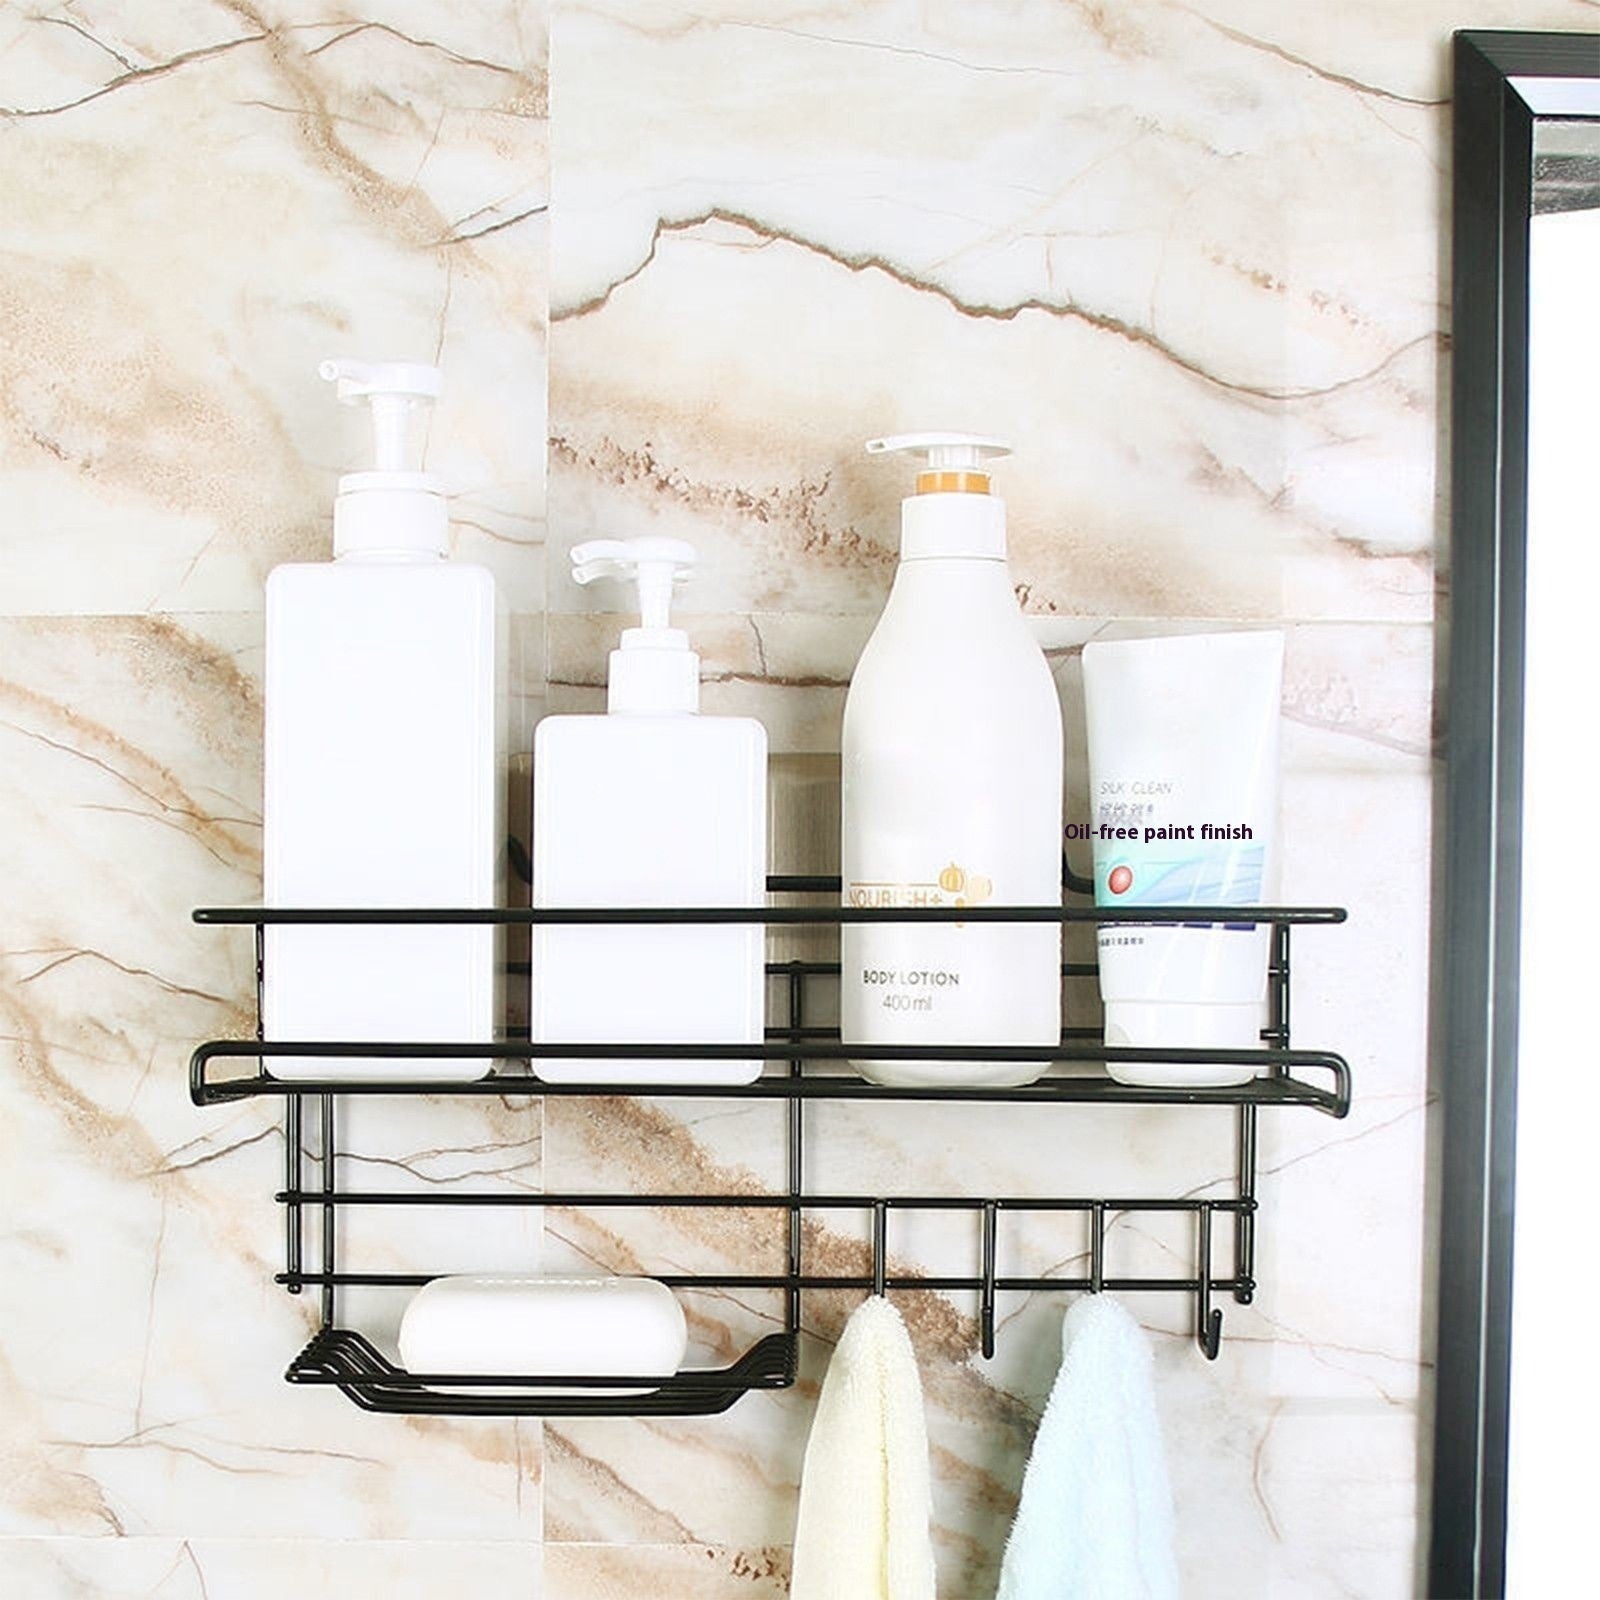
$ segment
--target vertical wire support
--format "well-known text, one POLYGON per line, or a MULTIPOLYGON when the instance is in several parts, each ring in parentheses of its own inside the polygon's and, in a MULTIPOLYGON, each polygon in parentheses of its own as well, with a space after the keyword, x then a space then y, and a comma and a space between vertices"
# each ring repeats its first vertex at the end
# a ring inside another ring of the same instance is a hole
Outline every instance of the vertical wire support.
POLYGON ((1197 1340, 1202 1351, 1208 1360, 1216 1360, 1220 1347, 1222 1312, 1211 1305, 1212 1237, 1212 1207, 1208 1202, 1202 1204, 1199 1214, 1198 1306, 1197 1329, 1197 1340))
POLYGON ((1090 1292, 1101 1293, 1104 1285, 1105 1211, 1104 1202, 1096 1201, 1091 1206, 1090 1268, 1090 1292))
POLYGON ((303 1290, 298 1277, 302 1271, 303 1217, 300 1198, 302 1173, 302 1100, 299 1095, 285 1095, 284 1133, 285 1143, 285 1187, 289 1197, 285 1207, 285 1264, 288 1292, 299 1295, 303 1290))
MULTIPOLYGON (((285 1187, 289 1197, 285 1207, 285 1269, 288 1292, 297 1296, 304 1290, 299 1278, 303 1268, 304 1219, 301 1202, 303 1121, 302 1100, 299 1095, 288 1095, 284 1097, 285 1187)), ((254 953, 256 1000, 256 1038, 264 1041, 264 980, 266 957, 265 925, 259 922, 254 925, 254 953)))
POLYGON ((256 1039, 264 1040, 264 983, 265 961, 265 926, 259 922, 254 925, 255 978, 257 1006, 256 1039))
MULTIPOLYGON (((800 1327, 800 1293, 798 1285, 802 1273, 803 1219, 801 1203, 804 1170, 803 1123, 804 1100, 797 1094, 788 1101, 788 1233, 787 1254, 790 1285, 786 1292, 786 1330, 796 1336, 800 1327)), ((789 1026, 798 1042, 804 1014, 804 974, 797 961, 791 965, 788 981, 789 1026)), ((798 1079, 802 1076, 803 1060, 798 1054, 788 1061, 788 1077, 798 1079)))
POLYGON ((1256 1233, 1256 1190, 1258 1122, 1258 1108, 1251 1104, 1238 1107, 1238 1158, 1237 1191, 1241 1205, 1234 1218, 1235 1256, 1235 1279, 1234 1298, 1238 1304, 1251 1304, 1254 1293, 1254 1268, 1256 1233))
POLYGON ((887 1262, 887 1202, 877 1198, 873 1203, 872 1232, 872 1265, 873 1295, 883 1297, 886 1292, 887 1262))
MULTIPOLYGON (((1240 1105, 1237 1120, 1237 1194, 1242 1204, 1234 1216, 1235 1267, 1233 1295, 1238 1304, 1253 1302, 1256 1241, 1256 1187, 1258 1156, 1258 1118, 1256 1106, 1240 1105)), ((1266 1037, 1275 1048, 1286 1050, 1290 1047, 1291 924, 1277 922, 1272 928, 1270 1002, 1270 1024, 1266 1037)), ((1209 1299, 1209 1284, 1202 1302, 1201 1344, 1209 1357, 1214 1358, 1216 1338, 1220 1336, 1220 1311, 1208 1323, 1203 1310, 1209 1299)), ((1202 1213, 1203 1271, 1209 1277, 1210 1263, 1209 1233, 1210 1209, 1202 1213)), ((1280 1064, 1269 1069, 1269 1075, 1285 1076, 1289 1070, 1280 1064)))
POLYGON ((980 1306, 980 1344, 983 1358, 992 1358, 995 1348, 997 1249, 997 1222, 998 1208, 994 1200, 985 1200, 982 1205, 981 1226, 981 1272, 982 1280, 980 1306))
POLYGON ((336 1269, 335 1228, 335 1160, 334 1095, 323 1094, 319 1096, 320 1104, 322 1207, 322 1268, 324 1276, 322 1291, 322 1315, 324 1328, 333 1326, 335 1313, 335 1285, 332 1279, 336 1269))
MULTIPOLYGON (((1272 1019, 1278 1048, 1287 1050, 1290 1046, 1291 1030, 1291 953, 1290 949, 1291 925, 1287 923, 1274 924, 1274 965, 1276 969, 1273 991, 1272 1019)), ((1277 1075, 1287 1075, 1288 1068, 1280 1064, 1270 1070, 1277 1075)))

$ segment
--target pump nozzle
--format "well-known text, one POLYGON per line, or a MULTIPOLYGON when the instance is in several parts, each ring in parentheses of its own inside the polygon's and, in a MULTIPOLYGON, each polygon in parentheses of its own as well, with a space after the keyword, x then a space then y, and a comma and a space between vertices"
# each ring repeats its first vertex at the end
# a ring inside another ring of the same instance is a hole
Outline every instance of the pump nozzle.
POLYGON ((611 654, 608 690, 608 712, 693 712, 699 709, 699 661, 683 631, 670 626, 670 607, 674 587, 686 581, 698 555, 687 541, 662 537, 646 537, 632 540, 592 540, 574 546, 570 552, 574 581, 585 586, 602 578, 630 579, 637 584, 641 626, 623 631, 619 648, 611 654))
POLYGON ((1011 454, 1011 446, 1001 439, 954 432, 925 432, 886 437, 868 441, 865 448, 869 454, 896 453, 922 454, 931 471, 979 471, 986 460, 1004 457, 1011 454))
POLYGON ((1009 455, 1011 447, 1004 441, 989 437, 951 432, 924 432, 871 440, 865 445, 868 454, 899 453, 923 455, 927 464, 918 474, 916 488, 917 495, 950 494, 988 495, 991 481, 984 465, 988 460, 1009 455))
POLYGON ((693 546, 685 541, 661 537, 646 537, 633 540, 592 540, 573 547, 570 553, 575 581, 584 586, 606 576, 636 581, 642 627, 654 630, 668 628, 673 587, 685 583, 698 556, 693 546))
POLYGON ((338 399, 346 405, 369 404, 374 430, 374 464, 369 470, 343 474, 333 516, 335 557, 390 558, 444 557, 448 541, 447 511, 440 483, 412 461, 411 420, 414 412, 431 403, 441 390, 439 369, 424 364, 327 359, 317 368, 322 379, 336 383, 338 399))
POLYGON ((437 368, 425 364, 395 362, 375 363, 347 360, 328 359, 319 364, 320 377, 337 384, 338 399, 350 406, 364 400, 370 404, 375 436, 375 470, 383 472, 416 471, 417 467, 408 460, 410 422, 413 410, 439 397, 442 376, 437 368))

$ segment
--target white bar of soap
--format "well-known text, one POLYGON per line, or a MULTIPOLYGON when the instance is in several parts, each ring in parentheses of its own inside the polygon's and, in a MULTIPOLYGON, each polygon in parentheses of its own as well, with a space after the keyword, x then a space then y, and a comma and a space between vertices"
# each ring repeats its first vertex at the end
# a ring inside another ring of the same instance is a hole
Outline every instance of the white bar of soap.
MULTIPOLYGON (((687 1344, 686 1320, 674 1293, 660 1282, 643 1277, 483 1275, 443 1277, 424 1284, 406 1307, 399 1331, 399 1350, 406 1370, 421 1374, 574 1377, 669 1376, 679 1369, 687 1344)), ((632 1394, 644 1389, 549 1389, 550 1394, 632 1394)))

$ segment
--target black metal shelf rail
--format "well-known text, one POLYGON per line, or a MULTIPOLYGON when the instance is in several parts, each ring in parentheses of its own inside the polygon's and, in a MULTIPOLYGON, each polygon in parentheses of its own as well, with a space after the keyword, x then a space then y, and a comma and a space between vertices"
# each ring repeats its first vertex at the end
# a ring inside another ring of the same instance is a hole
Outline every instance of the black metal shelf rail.
MULTIPOLYGON (((1126 1086, 1097 1074, 1055 1070, 1033 1085, 887 1088, 868 1083, 836 1065, 863 1051, 806 1022, 810 984, 839 976, 837 962, 791 961, 768 964, 784 992, 787 1014, 760 1046, 302 1041, 216 1040, 200 1045, 191 1058, 191 1097, 200 1105, 260 1095, 282 1096, 285 1122, 284 1186, 275 1197, 285 1214, 285 1269, 276 1279, 292 1293, 319 1290, 322 1326, 287 1369, 289 1382, 337 1386, 359 1407, 384 1412, 469 1415, 691 1415, 721 1412, 750 1390, 784 1388, 795 1381, 802 1291, 825 1289, 976 1294, 981 1353, 993 1353, 999 1293, 1067 1290, 1187 1293, 1196 1298, 1196 1341, 1210 1360, 1219 1354, 1222 1316, 1215 1294, 1248 1304, 1255 1294, 1257 1112, 1262 1105, 1298 1105, 1342 1118, 1350 1106, 1350 1069, 1337 1054, 1290 1049, 1290 930, 1294 925, 1340 923, 1340 908, 1196 907, 1118 911, 1086 907, 852 908, 837 906, 598 910, 410 910, 207 908, 193 914, 203 924, 251 926, 255 929, 258 997, 265 970, 265 927, 279 925, 714 923, 819 924, 934 921, 1271 925, 1270 1016, 1262 1050, 1108 1049, 1095 1030, 1065 1029, 1059 1048, 870 1046, 874 1058, 1092 1063, 1150 1061, 1256 1065, 1261 1075, 1240 1086, 1186 1089, 1126 1086), (788 1218, 781 1271, 655 1275, 674 1289, 776 1291, 782 1298, 782 1330, 763 1337, 728 1367, 635 1377, 415 1374, 397 1367, 360 1333, 338 1326, 338 1292, 344 1286, 421 1286, 433 1275, 342 1270, 337 1217, 343 1208, 515 1207, 779 1210, 788 1218), (346 1095, 586 1095, 775 1100, 785 1106, 786 1189, 770 1194, 388 1191, 340 1188, 337 1098, 346 1095), (1226 1105, 1236 1112, 1235 1193, 1219 1198, 822 1195, 805 1191, 804 1105, 823 1098, 969 1102, 1226 1105), (546 1055, 635 1061, 687 1057, 767 1062, 755 1083, 734 1086, 544 1083, 529 1068, 546 1055), (929 1275, 890 1272, 889 1214, 906 1211, 966 1211, 978 1221, 978 1270, 973 1274, 929 1275), (1087 1270, 1075 1276, 1018 1277, 998 1272, 1000 1217, 1012 1213, 1073 1213, 1087 1218, 1087 1270), (471 1082, 280 1080, 266 1070, 270 1059, 346 1057, 405 1060, 488 1057, 525 1066, 471 1082), (1107 1230, 1116 1217, 1133 1213, 1172 1214, 1195 1219, 1194 1271, 1166 1277, 1118 1277, 1107 1268, 1107 1230), (853 1212, 871 1219, 870 1269, 855 1274, 807 1272, 803 1245, 806 1214, 853 1212), (1232 1273, 1216 1275, 1212 1243, 1218 1217, 1232 1220, 1232 1273), (213 1077, 213 1064, 254 1057, 257 1070, 246 1076, 213 1077), (308 1265, 308 1213, 319 1220, 317 1262, 308 1265), (317 1136, 312 1156, 306 1152, 307 1102, 314 1104, 317 1136), (1304 1069, 1328 1074, 1326 1085, 1297 1076, 1304 1069)), ((837 878, 774 877, 769 891, 839 893, 837 878)), ((1092 978, 1095 964, 1067 962, 1064 978, 1092 978)))

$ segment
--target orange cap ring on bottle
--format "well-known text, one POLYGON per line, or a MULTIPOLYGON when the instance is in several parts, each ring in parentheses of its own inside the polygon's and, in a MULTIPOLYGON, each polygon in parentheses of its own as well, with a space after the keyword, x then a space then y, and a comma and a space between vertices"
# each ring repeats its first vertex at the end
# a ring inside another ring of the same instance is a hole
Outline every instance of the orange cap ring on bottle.
POLYGON ((920 495, 932 493, 963 493, 986 494, 990 493, 990 475, 983 472, 963 470, 926 470, 918 473, 916 481, 916 493, 920 495))

